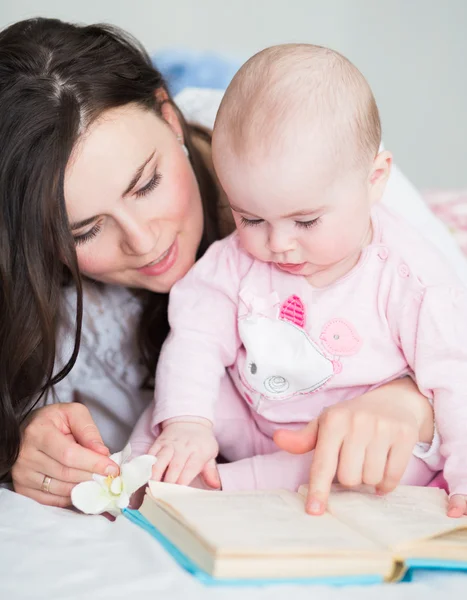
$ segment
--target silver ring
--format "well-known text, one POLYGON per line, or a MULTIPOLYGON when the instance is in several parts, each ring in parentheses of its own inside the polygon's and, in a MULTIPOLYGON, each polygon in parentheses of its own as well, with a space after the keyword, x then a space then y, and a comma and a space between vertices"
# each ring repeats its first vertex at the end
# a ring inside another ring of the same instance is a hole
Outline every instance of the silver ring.
POLYGON ((46 493, 49 493, 49 489, 52 478, 46 475, 45 475, 41 486, 41 490, 46 493))

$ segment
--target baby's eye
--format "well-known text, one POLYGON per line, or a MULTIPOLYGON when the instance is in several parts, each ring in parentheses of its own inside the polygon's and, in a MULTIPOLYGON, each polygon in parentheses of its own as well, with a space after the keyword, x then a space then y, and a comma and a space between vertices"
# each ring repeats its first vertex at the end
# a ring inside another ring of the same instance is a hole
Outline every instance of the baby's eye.
POLYGON ((262 219, 253 219, 255 220, 249 219, 244 218, 246 217, 241 216, 240 219, 240 224, 244 227, 251 226, 255 226, 259 225, 264 222, 262 219))
POLYGON ((313 227, 318 224, 320 220, 319 216, 318 218, 312 220, 306 221, 296 221, 295 224, 299 227, 306 229, 308 229, 313 227))

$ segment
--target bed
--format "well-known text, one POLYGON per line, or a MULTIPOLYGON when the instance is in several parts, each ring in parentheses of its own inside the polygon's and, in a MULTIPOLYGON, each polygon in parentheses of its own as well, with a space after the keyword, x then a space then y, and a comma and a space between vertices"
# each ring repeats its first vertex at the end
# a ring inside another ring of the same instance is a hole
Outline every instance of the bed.
POLYGON ((0 492, 0 598, 7 600, 43 599, 52 600, 121 600, 131 598, 161 598, 168 600, 237 598, 241 594, 242 600, 271 599, 283 599, 284 594, 292 594, 296 600, 313 598, 317 600, 335 599, 384 600, 393 598, 410 600, 444 598, 452 594, 462 599, 467 592, 467 574, 453 574, 421 573, 411 583, 364 586, 354 586, 342 588, 319 586, 270 586, 262 588, 206 588, 180 569, 152 537, 122 516, 111 522, 103 517, 89 517, 64 510, 42 506, 27 498, 19 496, 4 488, 0 492))

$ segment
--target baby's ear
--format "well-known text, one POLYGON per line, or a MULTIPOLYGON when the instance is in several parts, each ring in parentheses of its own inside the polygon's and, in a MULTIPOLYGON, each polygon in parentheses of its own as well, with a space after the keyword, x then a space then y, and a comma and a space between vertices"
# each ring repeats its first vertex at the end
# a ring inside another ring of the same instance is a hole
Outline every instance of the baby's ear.
POLYGON ((384 150, 377 155, 373 162, 369 177, 370 195, 372 204, 379 201, 381 198, 385 189, 390 174, 392 163, 392 154, 388 151, 384 150))

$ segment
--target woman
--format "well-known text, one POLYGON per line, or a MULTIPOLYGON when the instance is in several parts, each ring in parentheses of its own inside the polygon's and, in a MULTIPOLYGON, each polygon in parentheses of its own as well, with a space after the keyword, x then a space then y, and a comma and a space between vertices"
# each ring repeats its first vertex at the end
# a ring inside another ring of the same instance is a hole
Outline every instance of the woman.
MULTIPOLYGON (((72 486, 96 473, 116 473, 116 466, 108 457, 110 450, 121 448, 152 394, 152 379, 161 345, 167 333, 167 293, 213 242, 233 229, 211 166, 209 131, 188 123, 170 97, 160 73, 152 67, 146 53, 126 34, 106 26, 79 27, 49 19, 35 19, 15 24, 0 33, 0 137, 3 149, 0 159, 0 264, 1 282, 0 297, 1 475, 11 474, 15 490, 47 505, 68 506, 72 486), (37 409, 45 399, 50 405, 37 409)), ((352 474, 339 467, 338 476, 343 482, 367 481, 368 464, 364 451, 375 448, 376 432, 386 431, 377 453, 385 456, 399 448, 399 456, 392 471, 373 467, 372 479, 378 476, 382 489, 390 489, 407 463, 415 440, 431 442, 433 423, 430 405, 407 379, 390 384, 346 404, 345 414, 331 408, 320 420, 315 465, 317 489, 325 490, 334 476, 340 447, 350 450, 352 474), (363 443, 359 433, 361 426, 372 432, 363 443)), ((412 193, 403 178, 396 173, 387 201, 412 193)), ((284 439, 284 448, 300 451, 300 439, 284 439)), ((239 458, 220 448, 228 460, 239 458)))

